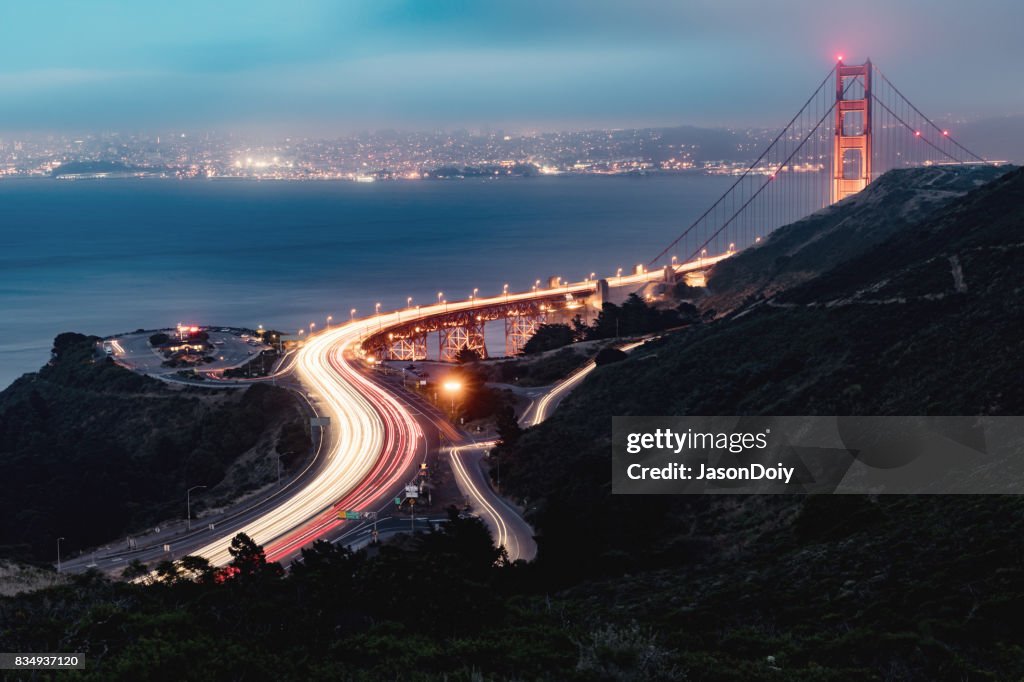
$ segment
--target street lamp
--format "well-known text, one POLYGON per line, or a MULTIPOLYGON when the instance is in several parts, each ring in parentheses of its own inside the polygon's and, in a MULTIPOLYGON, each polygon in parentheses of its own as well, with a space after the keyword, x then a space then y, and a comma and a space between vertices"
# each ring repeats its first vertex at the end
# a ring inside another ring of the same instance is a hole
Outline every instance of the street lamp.
POLYGON ((315 326, 315 322, 310 322, 309 325, 309 331, 310 335, 312 335, 314 331, 315 326))
POLYGON ((375 305, 375 314, 379 316, 381 303, 379 302, 378 301, 375 305))
POLYGON ((616 277, 619 279, 617 280, 621 280, 622 273, 622 269, 623 268, 619 267, 616 272, 616 277))
POLYGON ((328 330, 333 319, 333 315, 328 315, 326 319, 327 326, 328 330))
POLYGON ((462 388, 461 382, 454 380, 444 381, 443 388, 451 396, 451 409, 452 419, 454 419, 455 413, 455 396, 462 388))
POLYGON ((677 263, 678 259, 678 256, 672 256, 671 263, 672 266, 675 267, 677 263))
POLYGON ((57 537, 57 572, 60 573, 61 571, 61 559, 60 548, 61 542, 66 538, 62 537, 57 537))
POLYGON ((412 304, 413 297, 409 296, 408 298, 407 296, 407 308, 411 308, 412 304))
POLYGON ((591 281, 595 279, 596 274, 595 272, 591 272, 589 276, 589 280, 591 280, 591 281))
POLYGON ((354 317, 357 311, 357 309, 356 308, 352 308, 350 311, 350 320, 354 320, 354 317))
POLYGON ((439 305, 440 305, 442 300, 443 294, 443 292, 439 291, 437 295, 437 300, 439 305))
POLYGON ((478 292, 478 288, 474 288, 471 297, 471 299, 474 303, 478 292))
POLYGON ((193 490, 202 489, 208 487, 204 485, 198 485, 192 487, 187 490, 187 530, 191 531, 191 524, 190 501, 190 495, 193 490))
POLYGON ((503 285, 503 294, 507 300, 508 294, 508 290, 509 286, 508 282, 503 285))
POLYGON ((288 453, 279 454, 277 453, 270 453, 275 455, 275 457, 277 468, 277 483, 280 488, 281 482, 281 458, 289 454, 293 454, 290 452, 288 453))

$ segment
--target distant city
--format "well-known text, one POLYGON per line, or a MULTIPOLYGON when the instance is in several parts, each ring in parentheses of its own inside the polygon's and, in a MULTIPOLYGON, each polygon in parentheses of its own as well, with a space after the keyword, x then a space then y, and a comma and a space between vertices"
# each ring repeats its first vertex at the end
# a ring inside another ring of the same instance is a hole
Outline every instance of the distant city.
POLYGON ((479 133, 466 131, 421 133, 384 131, 331 139, 288 137, 269 142, 257 142, 234 135, 206 133, 127 134, 111 133, 80 136, 0 136, 0 178, 35 177, 68 178, 146 176, 189 178, 246 178, 251 179, 380 181, 558 174, 634 174, 676 172, 731 173, 747 165, 770 141, 775 131, 750 129, 710 129, 687 127, 599 130, 533 134, 479 133))

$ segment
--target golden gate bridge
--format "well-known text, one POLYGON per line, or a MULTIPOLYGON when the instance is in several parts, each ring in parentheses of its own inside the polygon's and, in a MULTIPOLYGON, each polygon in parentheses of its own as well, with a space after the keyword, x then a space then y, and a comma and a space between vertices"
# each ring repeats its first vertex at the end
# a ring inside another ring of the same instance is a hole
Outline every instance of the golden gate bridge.
POLYGON ((427 358, 427 334, 438 334, 438 359, 453 362, 465 348, 484 358, 488 356, 484 330, 486 322, 505 321, 505 355, 515 355, 543 322, 565 321, 597 310, 617 292, 636 291, 653 282, 669 282, 701 275, 713 264, 757 243, 776 229, 858 193, 879 176, 892 169, 954 164, 985 164, 990 163, 969 150, 910 101, 870 59, 861 64, 847 64, 841 56, 803 105, 754 161, 737 173, 730 187, 645 266, 637 266, 635 272, 600 278, 593 274, 579 283, 553 278, 527 292, 509 293, 507 286, 500 296, 476 297, 451 303, 438 299, 438 305, 397 310, 385 326, 378 317, 377 329, 369 332, 360 346, 373 360, 419 360, 427 358))
POLYGON ((730 253, 757 243, 772 231, 863 190, 873 180, 891 169, 950 164, 989 163, 960 144, 947 129, 938 125, 910 101, 870 59, 859 65, 846 64, 841 56, 809 98, 764 151, 740 173, 728 190, 651 261, 651 265, 673 255, 678 262, 694 261, 703 254, 730 253))

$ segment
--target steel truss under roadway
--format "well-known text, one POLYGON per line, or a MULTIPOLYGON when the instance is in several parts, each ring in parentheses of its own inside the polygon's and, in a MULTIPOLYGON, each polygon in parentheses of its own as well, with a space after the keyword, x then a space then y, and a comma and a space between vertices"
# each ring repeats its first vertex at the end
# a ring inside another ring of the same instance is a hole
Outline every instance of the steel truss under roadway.
POLYGON ((488 357, 484 337, 484 323, 501 319, 505 320, 506 355, 517 355, 544 320, 556 315, 570 315, 583 312, 588 293, 578 294, 553 291, 550 296, 523 301, 507 301, 484 304, 465 309, 419 317, 371 335, 361 343, 364 351, 380 359, 410 361, 426 359, 426 335, 436 331, 439 336, 440 360, 450 362, 456 361, 459 352, 467 348, 476 351, 482 357, 488 357))

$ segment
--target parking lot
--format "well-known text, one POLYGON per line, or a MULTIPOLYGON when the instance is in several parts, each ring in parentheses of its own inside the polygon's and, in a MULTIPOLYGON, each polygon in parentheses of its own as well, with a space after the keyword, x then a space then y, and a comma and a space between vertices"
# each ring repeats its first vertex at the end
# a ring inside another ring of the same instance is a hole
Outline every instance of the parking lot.
POLYGON ((205 349, 194 354, 212 358, 213 362, 181 363, 176 367, 164 366, 166 352, 152 346, 149 338, 160 333, 168 335, 172 348, 178 343, 187 343, 187 339, 183 342, 176 328, 135 332, 107 338, 103 343, 107 353, 118 363, 131 370, 152 376, 173 375, 183 370, 193 369, 201 373, 213 373, 243 365, 265 350, 270 350, 271 346, 264 344, 249 330, 235 328, 201 327, 208 336, 205 349))

